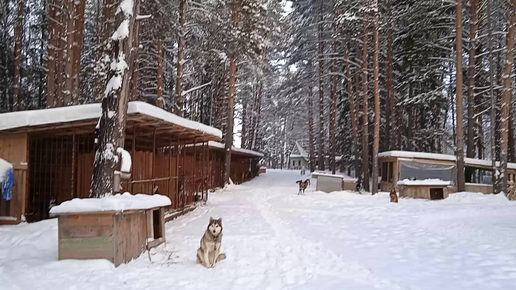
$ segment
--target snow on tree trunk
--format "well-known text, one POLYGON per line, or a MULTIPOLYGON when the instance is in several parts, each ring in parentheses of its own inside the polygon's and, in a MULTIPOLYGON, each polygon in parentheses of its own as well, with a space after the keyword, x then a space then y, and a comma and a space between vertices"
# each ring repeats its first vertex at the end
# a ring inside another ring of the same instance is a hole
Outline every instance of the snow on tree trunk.
POLYGON ((353 140, 354 162, 355 176, 361 176, 360 170, 359 159, 360 158, 359 153, 358 127, 355 104, 355 96, 353 90, 353 82, 350 70, 350 63, 349 59, 347 45, 344 52, 346 54, 344 55, 346 66, 346 81, 347 87, 346 87, 349 100, 351 121, 352 129, 353 140))
POLYGON ((374 69, 374 109, 375 113, 374 124, 374 136, 373 157, 372 155, 373 163, 373 183, 372 194, 377 193, 378 189, 378 157, 380 134, 380 107, 379 84, 379 20, 378 11, 376 11, 374 29, 374 69))
POLYGON ((185 60, 184 57, 184 41, 186 30, 185 24, 186 10, 186 0, 180 0, 179 7, 179 22, 180 28, 178 34, 179 35, 178 42, 177 72, 176 95, 175 114, 179 116, 183 116, 184 105, 183 90, 183 65, 185 60))
POLYGON ((17 14, 15 28, 15 38, 14 61, 14 84, 13 107, 13 111, 18 111, 21 107, 20 95, 21 87, 21 75, 20 71, 22 63, 22 47, 23 37, 24 29, 23 31, 24 15, 24 9, 25 5, 24 0, 17 0, 17 14))
POLYGON ((464 149, 463 126, 463 88, 462 53, 462 0, 457 0, 456 9, 456 108, 457 106, 456 113, 457 135, 456 139, 457 149, 457 188, 459 192, 465 191, 464 166, 464 149))
POLYGON ((363 85, 363 140, 362 144, 363 148, 363 163, 362 167, 363 179, 363 186, 366 191, 369 191, 369 133, 368 129, 369 125, 368 108, 368 41, 368 30, 367 28, 368 24, 368 20, 366 15, 363 22, 362 49, 362 62, 363 66, 362 71, 363 75, 362 79, 363 85))
POLYGON ((115 13, 116 17, 117 29, 108 41, 108 45, 111 49, 111 54, 104 57, 111 60, 107 74, 109 80, 106 87, 102 101, 102 113, 96 130, 94 170, 90 192, 90 197, 102 197, 113 194, 114 171, 119 169, 120 165, 117 149, 119 147, 123 148, 124 144, 126 115, 129 91, 129 83, 132 72, 132 68, 128 64, 132 65, 135 52, 132 49, 134 34, 134 29, 135 11, 138 11, 139 0, 123 0, 115 13))
POLYGON ((324 123, 324 72, 324 44, 323 33, 324 29, 323 18, 323 6, 321 1, 320 9, 319 14, 318 33, 319 53, 318 57, 319 65, 319 135, 318 158, 318 170, 325 170, 325 141, 326 143, 325 137, 324 130, 325 132, 324 123))
POLYGON ((503 192, 507 195, 510 193, 507 191, 508 185, 508 174, 507 170, 508 154, 508 137, 510 114, 510 110, 512 99, 512 80, 511 76, 513 61, 513 51, 515 42, 516 16, 516 0, 512 0, 512 5, 509 28, 507 34, 507 48, 506 52, 504 74, 503 73, 504 84, 501 108, 501 142, 500 159, 499 178, 501 179, 499 184, 500 188, 497 192, 503 192))

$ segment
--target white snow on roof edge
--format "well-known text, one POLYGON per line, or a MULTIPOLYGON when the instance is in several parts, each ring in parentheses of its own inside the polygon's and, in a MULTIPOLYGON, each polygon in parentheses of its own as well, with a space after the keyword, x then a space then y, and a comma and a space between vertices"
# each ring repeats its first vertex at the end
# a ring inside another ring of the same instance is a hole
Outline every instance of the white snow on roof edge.
POLYGON ((127 192, 125 193, 112 196, 107 196, 103 198, 76 198, 64 202, 57 206, 51 208, 50 213, 54 214, 95 212, 117 211, 136 210, 142 210, 171 205, 171 201, 167 196, 161 195, 153 195, 139 194, 133 195, 127 192))
POLYGON ((400 181, 399 182, 398 180, 397 185, 403 186, 404 185, 427 185, 432 186, 430 185, 439 186, 448 186, 452 183, 449 181, 445 181, 438 179, 433 179, 417 180, 413 180, 405 179, 400 181))
MULTIPOLYGON (((233 151, 231 152, 239 152, 245 154, 251 155, 259 157, 263 157, 264 155, 263 153, 256 151, 241 148, 237 148, 233 146, 231 150, 233 151)), ((209 141, 208 143, 208 147, 216 148, 220 149, 224 149, 226 145, 220 142, 213 141, 209 141)), ((196 143, 195 146, 200 146, 204 143, 196 143)), ((194 145, 190 144, 185 146, 188 146, 186 147, 192 146, 194 145)))
MULTIPOLYGON (((71 122, 94 119, 100 118, 102 110, 100 102, 93 104, 88 104, 55 108, 36 110, 12 112, 0 114, 0 131, 24 127, 36 126, 71 122)), ((128 103, 127 115, 136 114, 141 114, 160 119, 167 122, 222 138, 222 132, 218 129, 193 121, 183 118, 152 105, 138 101, 128 103)))

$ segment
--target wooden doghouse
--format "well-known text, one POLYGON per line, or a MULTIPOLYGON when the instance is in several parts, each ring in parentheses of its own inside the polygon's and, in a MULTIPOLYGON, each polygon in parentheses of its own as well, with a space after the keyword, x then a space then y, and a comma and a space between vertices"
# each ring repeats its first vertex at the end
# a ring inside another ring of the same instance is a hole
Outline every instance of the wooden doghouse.
MULTIPOLYGON (((29 222, 42 220, 49 217, 49 208, 71 199, 88 197, 93 170, 95 127, 101 114, 101 104, 90 104, 41 110, 23 111, 0 114, 0 157, 13 164, 15 175, 15 185, 12 201, 0 204, 0 224, 11 223, 19 223, 23 214, 29 222)), ((205 169, 209 161, 207 141, 219 141, 222 134, 220 130, 203 124, 185 119, 146 103, 140 102, 130 102, 128 106, 125 144, 123 148, 130 153, 132 158, 131 178, 122 182, 122 192, 127 191, 135 193, 153 194, 157 187, 157 192, 170 198, 173 209, 184 207, 195 202, 195 195, 199 193, 206 194, 210 188, 207 176, 212 173, 205 169), (186 151, 187 146, 194 143, 202 144, 186 151)), ((217 174, 222 176, 221 170, 217 174)))
POLYGON ((165 242, 164 227, 164 208, 152 208, 144 210, 137 210, 101 212, 75 213, 66 213, 58 215, 59 260, 70 259, 106 259, 118 266, 139 257, 142 252, 165 242))
POLYGON ((335 175, 317 172, 313 172, 312 174, 312 178, 316 178, 317 179, 316 190, 318 191, 322 191, 328 193, 336 191, 341 191, 342 189, 343 182, 344 176, 342 175, 335 175))
POLYGON ((450 181, 430 180, 417 180, 411 181, 408 180, 398 181, 399 196, 406 198, 414 198, 434 200, 439 200, 447 198, 449 194, 448 186, 450 185, 450 181))

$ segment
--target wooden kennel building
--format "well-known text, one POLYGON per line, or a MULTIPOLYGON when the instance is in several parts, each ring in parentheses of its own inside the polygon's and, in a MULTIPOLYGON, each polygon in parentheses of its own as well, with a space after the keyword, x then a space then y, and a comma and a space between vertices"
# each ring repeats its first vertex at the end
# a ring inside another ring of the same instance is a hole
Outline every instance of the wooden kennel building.
MULTIPOLYGON (((24 111, 0 114, 0 157, 13 164, 15 173, 15 185, 12 201, 0 200, 0 224, 15 224, 20 222, 22 214, 30 222, 49 218, 49 208, 76 197, 83 198, 89 197, 94 158, 94 138, 95 127, 101 114, 101 104, 90 104, 40 110, 24 111)), ((182 208, 196 201, 198 194, 205 198, 214 185, 220 186, 223 170, 215 170, 218 165, 218 153, 210 152, 209 141, 221 141, 221 131, 215 128, 179 117, 149 104, 141 102, 130 102, 128 106, 126 132, 125 149, 132 155, 132 166, 130 179, 122 181, 122 192, 151 194, 157 193, 170 197, 173 209, 182 208)), ((237 165, 232 173, 238 175, 242 169, 237 165)), ((235 155, 235 163, 243 162, 235 155)), ((248 155, 245 162, 252 163, 251 159, 248 155)))
MULTIPOLYGON (((439 179, 444 181, 448 181, 452 184, 447 188, 448 193, 453 193, 457 191, 456 186, 456 155, 402 151, 389 151, 380 153, 378 156, 381 167, 381 181, 380 186, 381 191, 390 191, 399 181, 410 178, 416 178, 417 180, 434 179, 439 179)), ((471 192, 493 193, 491 173, 492 175, 492 161, 469 158, 465 158, 466 191, 471 192)), ((516 163, 508 163, 508 167, 509 181, 516 181, 516 163)))

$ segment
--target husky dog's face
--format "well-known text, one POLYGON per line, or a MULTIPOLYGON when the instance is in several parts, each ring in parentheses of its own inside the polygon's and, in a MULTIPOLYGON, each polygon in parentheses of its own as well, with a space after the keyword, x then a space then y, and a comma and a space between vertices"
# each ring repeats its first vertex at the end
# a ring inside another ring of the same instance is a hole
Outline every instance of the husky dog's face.
POLYGON ((215 236, 218 236, 222 231, 222 220, 221 218, 217 219, 214 219, 210 217, 210 221, 207 229, 208 229, 209 232, 215 236))

